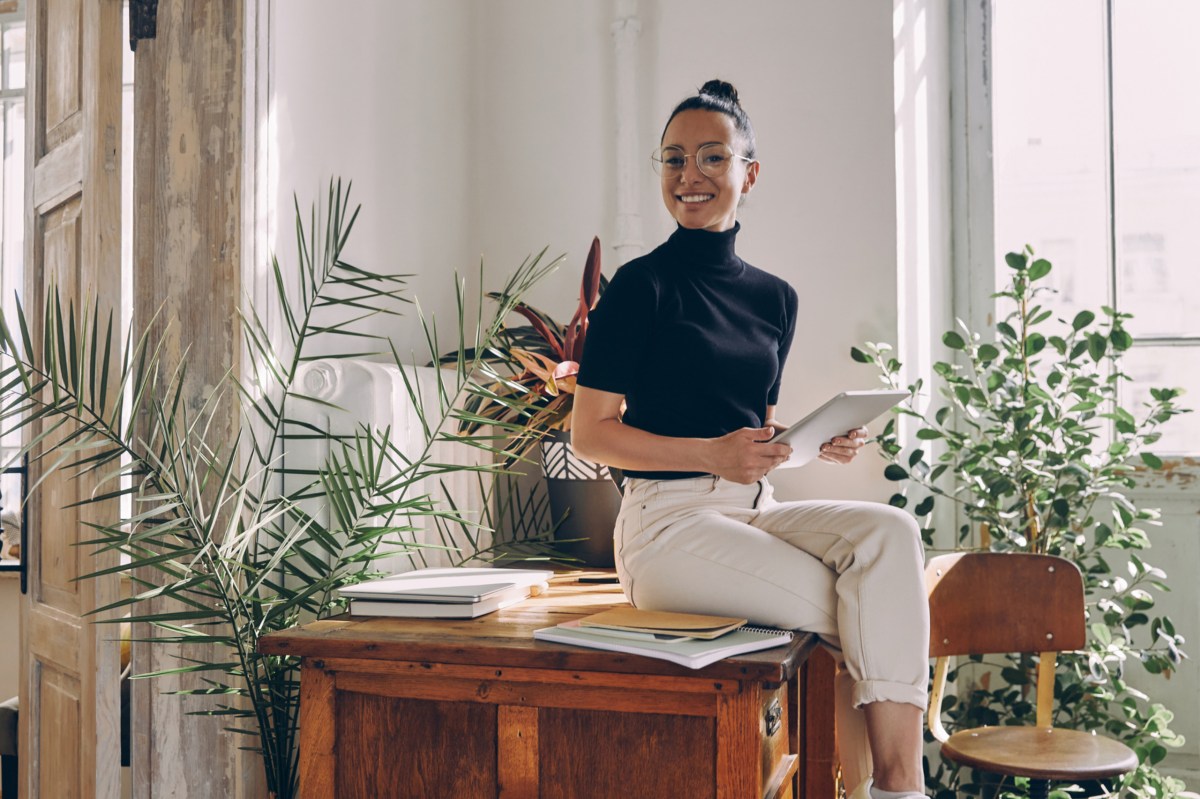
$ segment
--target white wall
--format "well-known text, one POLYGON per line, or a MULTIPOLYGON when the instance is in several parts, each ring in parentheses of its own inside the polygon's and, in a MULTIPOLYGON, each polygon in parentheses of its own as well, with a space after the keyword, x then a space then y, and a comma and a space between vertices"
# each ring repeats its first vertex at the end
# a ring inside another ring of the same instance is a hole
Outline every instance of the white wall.
POLYGON ((508 0, 498 3, 480 3, 476 46, 479 57, 476 72, 479 124, 474 142, 479 206, 478 233, 491 283, 497 285, 529 254, 549 245, 549 255, 567 254, 567 262, 530 296, 530 302, 565 323, 577 305, 584 258, 593 236, 599 235, 606 248, 601 258, 606 276, 616 268, 610 248, 614 228, 613 61, 609 32, 611 5, 606 2, 564 3, 557 0, 508 0))
MULTIPOLYGON (((864 340, 896 340, 896 258, 891 9, 875 3, 760 2, 746 15, 717 0, 664 0, 640 3, 642 29, 640 126, 647 156, 641 198, 646 250, 661 242, 675 226, 663 208, 648 160, 671 108, 710 77, 732 81, 754 123, 763 164, 758 185, 743 209, 739 251, 748 261, 790 280, 800 293, 802 313, 780 403, 781 419, 795 418, 844 387, 873 387, 874 374, 849 360, 849 347, 864 340), (714 39, 712 19, 729 19, 714 39)), ((568 316, 584 248, 594 229, 603 236, 613 228, 614 135, 611 24, 614 6, 607 3, 580 4, 581 10, 547 0, 488 4, 481 35, 482 120, 498 120, 486 137, 506 136, 514 158, 502 175, 480 171, 503 194, 510 185, 523 191, 514 209, 506 214, 481 213, 479 221, 487 250, 505 255, 491 261, 500 267, 544 240, 571 252, 572 260, 537 296, 554 296, 544 304, 568 316), (552 168, 562 153, 575 169, 552 168), (558 244, 563 232, 574 238, 558 244)), ((872 456, 845 470, 820 464, 774 475, 781 496, 887 497, 891 490, 878 476, 882 463, 872 456)))
MULTIPOLYGON (((453 314, 453 273, 479 269, 475 209, 479 185, 470 157, 476 130, 473 118, 474 5, 467 2, 362 0, 334 5, 316 0, 285 0, 274 5, 271 86, 273 107, 272 222, 271 248, 285 265, 295 263, 293 191, 306 215, 313 200, 323 199, 331 175, 354 181, 352 200, 364 206, 343 257, 352 264, 395 274, 413 273, 411 296, 421 296, 423 306, 453 314)), ((415 314, 407 311, 405 320, 378 318, 371 329, 414 348, 421 342, 415 314)))
MULTIPOLYGON (((315 0, 288 0, 277 5, 274 83, 279 124, 278 186, 312 187, 332 170, 353 178, 365 212, 351 254, 367 266, 421 273, 414 286, 425 307, 449 314, 448 272, 483 253, 492 288, 525 257, 546 245, 570 259, 529 298, 557 318, 571 316, 585 251, 594 233, 605 243, 605 273, 614 272, 615 184, 614 54, 611 31, 616 3, 519 0, 480 3, 420 1, 347 3, 334 14, 315 0), (426 157, 398 158, 397 152, 416 143, 426 157)), ((748 261, 792 281, 800 293, 802 313, 780 403, 780 418, 794 419, 838 390, 874 386, 874 373, 848 359, 849 347, 867 340, 897 339, 895 191, 891 5, 869 2, 765 0, 743 8, 715 0, 642 0, 637 7, 642 28, 638 61, 639 121, 645 161, 640 197, 645 250, 659 244, 674 228, 662 205, 648 157, 674 104, 714 76, 734 82, 755 125, 763 164, 759 185, 743 210, 739 251, 748 261)), ((880 460, 866 456, 849 469, 815 465, 776 476, 779 495, 887 498, 880 460)), ((286 242, 291 218, 279 217, 286 242)))
MULTIPOLYGON (((748 261, 789 280, 800 295, 800 316, 781 394, 779 417, 783 422, 796 419, 840 389, 875 387, 874 372, 849 360, 850 347, 865 340, 896 340, 895 182, 892 99, 892 37, 890 4, 863 2, 771 2, 736 8, 715 0, 662 2, 651 35, 658 44, 656 61, 658 118, 653 121, 655 142, 671 106, 709 78, 719 76, 734 83, 756 129, 761 169, 758 184, 743 208, 739 252, 748 261), (712 19, 737 15, 728 21, 724 47, 708 47, 712 19)), ((780 471, 772 477, 780 497, 820 496, 885 499, 892 492, 880 477, 883 463, 871 455, 844 469, 817 463, 797 471, 780 471)), ((655 240, 672 227, 660 208, 655 208, 655 240)))

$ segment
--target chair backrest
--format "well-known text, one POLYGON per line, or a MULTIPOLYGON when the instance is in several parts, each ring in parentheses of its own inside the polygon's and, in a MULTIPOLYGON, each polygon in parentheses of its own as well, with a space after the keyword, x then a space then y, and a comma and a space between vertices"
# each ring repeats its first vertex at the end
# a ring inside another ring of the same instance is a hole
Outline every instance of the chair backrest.
POLYGON ((932 658, 952 655, 1075 650, 1086 646, 1086 625, 1082 574, 1073 562, 1054 556, 1017 553, 957 553, 933 558, 926 567, 926 583, 929 600, 931 628, 930 651, 932 658))
POLYGON ((928 712, 929 729, 937 740, 944 742, 949 738, 939 716, 947 678, 950 655, 1039 652, 1036 724, 1039 728, 1051 727, 1056 652, 1084 648, 1087 639, 1082 574, 1073 562, 1054 556, 1017 553, 959 553, 932 558, 925 569, 930 615, 930 655, 937 658, 928 712))

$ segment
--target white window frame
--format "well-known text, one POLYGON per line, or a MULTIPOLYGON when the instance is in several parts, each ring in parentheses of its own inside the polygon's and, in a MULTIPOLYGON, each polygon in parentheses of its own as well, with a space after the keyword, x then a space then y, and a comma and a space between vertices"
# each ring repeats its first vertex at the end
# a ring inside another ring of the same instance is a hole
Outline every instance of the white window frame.
MULTIPOLYGON (((993 327, 995 306, 990 295, 995 292, 996 268, 994 229, 995 212, 992 152, 992 44, 991 4, 996 0, 980 3, 950 3, 950 21, 951 139, 953 312, 972 329, 981 330, 993 327)), ((1105 0, 1105 30, 1106 90, 1108 228, 1107 263, 1111 295, 1117 303, 1115 200, 1114 174, 1111 43, 1112 31, 1112 0, 1105 0)), ((1200 498, 1200 451, 1186 455, 1162 456, 1167 469, 1147 473, 1138 494, 1180 497, 1181 489, 1200 498)), ((1200 347, 1200 337, 1137 336, 1133 346, 1175 346, 1200 347)), ((1184 397, 1184 406, 1195 406, 1200 397, 1184 397)))
MULTIPOLYGON (((4 248, 0 247, 0 289, 4 293, 0 300, 7 311, 12 309, 12 294, 14 290, 21 291, 23 287, 21 280, 23 273, 14 271, 17 267, 5 262, 4 248)), ((0 81, 0 143, 6 144, 9 139, 9 107, 24 103, 25 93, 24 85, 19 89, 8 89, 0 81)), ((15 9, 0 13, 0 34, 12 23, 24 23, 26 15, 26 0, 19 0, 15 9)), ((4 186, 9 159, 24 159, 24 152, 10 154, 9 158, 0 158, 0 188, 4 186)), ((0 464, 7 463, 18 448, 0 442, 0 464)), ((10 66, 4 62, 0 78, 7 78, 10 66)), ((4 197, 0 197, 0 213, 4 213, 7 209, 4 197)), ((24 190, 17 200, 24 206, 24 190)), ((5 232, 0 225, 0 242, 5 232)), ((0 52, 0 58, 5 57, 0 52)))

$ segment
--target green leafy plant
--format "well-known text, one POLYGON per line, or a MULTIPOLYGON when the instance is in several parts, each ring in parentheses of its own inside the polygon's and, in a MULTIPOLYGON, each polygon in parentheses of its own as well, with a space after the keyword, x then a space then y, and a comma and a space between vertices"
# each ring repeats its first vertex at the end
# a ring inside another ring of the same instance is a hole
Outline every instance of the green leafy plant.
MULTIPOLYGON (((227 374, 196 411, 187 397, 186 364, 166 362, 156 319, 141 335, 129 334, 122 356, 110 310, 65 303, 51 286, 40 324, 34 325, 20 306, 14 317, 0 316, 0 338, 6 350, 0 420, 8 429, 28 428, 25 449, 44 478, 55 471, 87 476, 103 487, 80 500, 81 506, 128 496, 131 512, 92 528, 88 546, 125 555, 123 564, 89 576, 124 571, 136 586, 133 596, 94 611, 109 620, 120 611, 157 633, 146 641, 180 646, 181 666, 141 677, 185 673, 199 685, 177 693, 211 695, 211 705, 197 713, 224 716, 263 758, 269 791, 279 799, 296 796, 299 677, 297 660, 258 653, 261 636, 345 610, 335 589, 375 576, 377 559, 404 553, 419 558, 430 543, 415 540, 416 523, 432 520, 455 561, 551 557, 550 534, 531 533, 514 542, 488 542, 481 536, 499 516, 539 510, 505 503, 499 492, 511 476, 492 460, 524 426, 493 417, 473 434, 456 432, 460 424, 481 421, 468 410, 472 398, 491 397, 496 374, 483 357, 507 333, 503 323, 529 289, 558 265, 540 255, 527 259, 492 298, 496 310, 485 318, 482 295, 476 320, 466 318, 465 284, 457 281, 457 357, 437 370, 434 395, 422 394, 412 366, 401 361, 390 341, 362 332, 360 322, 381 314, 396 314, 404 301, 404 276, 383 275, 348 263, 341 256, 357 215, 339 181, 331 184, 323 219, 315 206, 307 223, 296 205, 297 268, 288 274, 273 260, 282 340, 271 334, 254 308, 242 317, 242 332, 252 357, 251 375, 227 374), (320 358, 387 356, 401 372, 424 437, 418 452, 401 450, 388 430, 361 424, 351 434, 331 436, 307 421, 304 409, 332 407, 303 391, 298 378, 314 344, 333 340, 371 349, 320 358), (465 469, 476 473, 486 502, 479 518, 418 488, 465 469), (446 465, 431 458, 433 444, 449 440, 488 453, 481 466, 446 465), (329 454, 323 463, 299 464, 284 457, 294 442, 326 438, 329 454), (229 417, 229 403, 238 403, 242 431, 227 441, 219 420, 229 417), (447 535, 464 531, 470 546, 455 550, 447 535), (133 400, 127 409, 119 399, 126 388, 133 400)), ((421 318, 431 356, 441 352, 437 324, 421 318)), ((517 416, 537 412, 523 395, 502 399, 517 416)))
MULTIPOLYGON (((525 319, 529 324, 513 327, 502 326, 481 360, 490 370, 489 393, 476 392, 467 403, 473 418, 464 418, 460 431, 470 434, 495 421, 519 426, 522 432, 510 439, 506 452, 511 459, 521 459, 551 430, 569 430, 575 383, 588 329, 588 314, 595 305, 607 284, 601 272, 600 241, 594 237, 584 267, 578 304, 570 321, 564 327, 546 313, 523 302, 514 303, 511 310, 525 319)), ((455 361, 460 353, 452 352, 442 356, 442 363, 455 361)), ((474 348, 465 353, 469 358, 479 355, 474 348)), ((502 296, 494 293, 488 297, 498 301, 502 296)))
MULTIPOLYGON (((1174 795, 1184 786, 1154 769, 1170 748, 1183 742, 1170 728, 1172 713, 1129 684, 1126 673, 1135 663, 1151 674, 1169 676, 1183 659, 1182 640, 1168 617, 1153 614, 1156 592, 1168 590, 1165 573, 1138 554, 1151 546, 1145 528, 1158 524, 1159 511, 1138 507, 1128 496, 1140 473, 1161 469, 1162 461, 1148 449, 1160 438, 1162 426, 1180 412, 1178 388, 1153 388, 1146 406, 1131 411, 1120 405, 1120 388, 1131 379, 1120 370, 1120 358, 1134 343, 1123 323, 1131 316, 1106 307, 1098 314, 1081 310, 1071 321, 1057 320, 1043 298, 1054 290, 1038 283, 1051 272, 1051 264, 1028 249, 1005 257, 1013 279, 995 298, 1012 309, 987 337, 964 326, 944 334, 942 342, 958 354, 958 361, 934 364, 939 403, 925 412, 922 380, 909 385, 911 398, 897 413, 913 421, 917 446, 906 448, 893 418, 878 438, 888 479, 902 484, 890 503, 911 509, 921 523, 926 545, 932 548, 935 505, 949 503, 960 522, 956 547, 1056 554, 1077 562, 1085 577, 1090 633, 1086 650, 1062 655, 1055 692, 1057 726, 1098 731, 1122 740, 1137 752, 1141 764, 1120 786, 1125 795, 1152 797, 1174 795)), ((1030 699, 1035 663, 1031 655, 961 661, 957 669, 958 697, 947 697, 948 729, 1032 722, 1036 711, 1030 699)), ((941 764, 928 775, 929 785, 941 799, 983 792, 978 778, 941 764)), ((850 353, 855 360, 875 366, 887 385, 899 388, 902 366, 886 344, 869 344, 850 353)))

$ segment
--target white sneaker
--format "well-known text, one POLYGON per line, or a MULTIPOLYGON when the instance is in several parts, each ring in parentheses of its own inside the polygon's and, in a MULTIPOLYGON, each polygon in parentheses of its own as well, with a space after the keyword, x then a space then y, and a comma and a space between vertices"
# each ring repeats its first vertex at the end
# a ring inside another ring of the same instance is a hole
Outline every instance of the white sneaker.
POLYGON ((870 790, 873 781, 869 778, 858 786, 849 799, 871 799, 870 790))
MULTIPOLYGON (((873 784, 873 780, 868 778, 855 790, 849 799, 874 799, 871 790, 873 784)), ((926 794, 914 792, 902 795, 901 799, 927 799, 926 794)))

